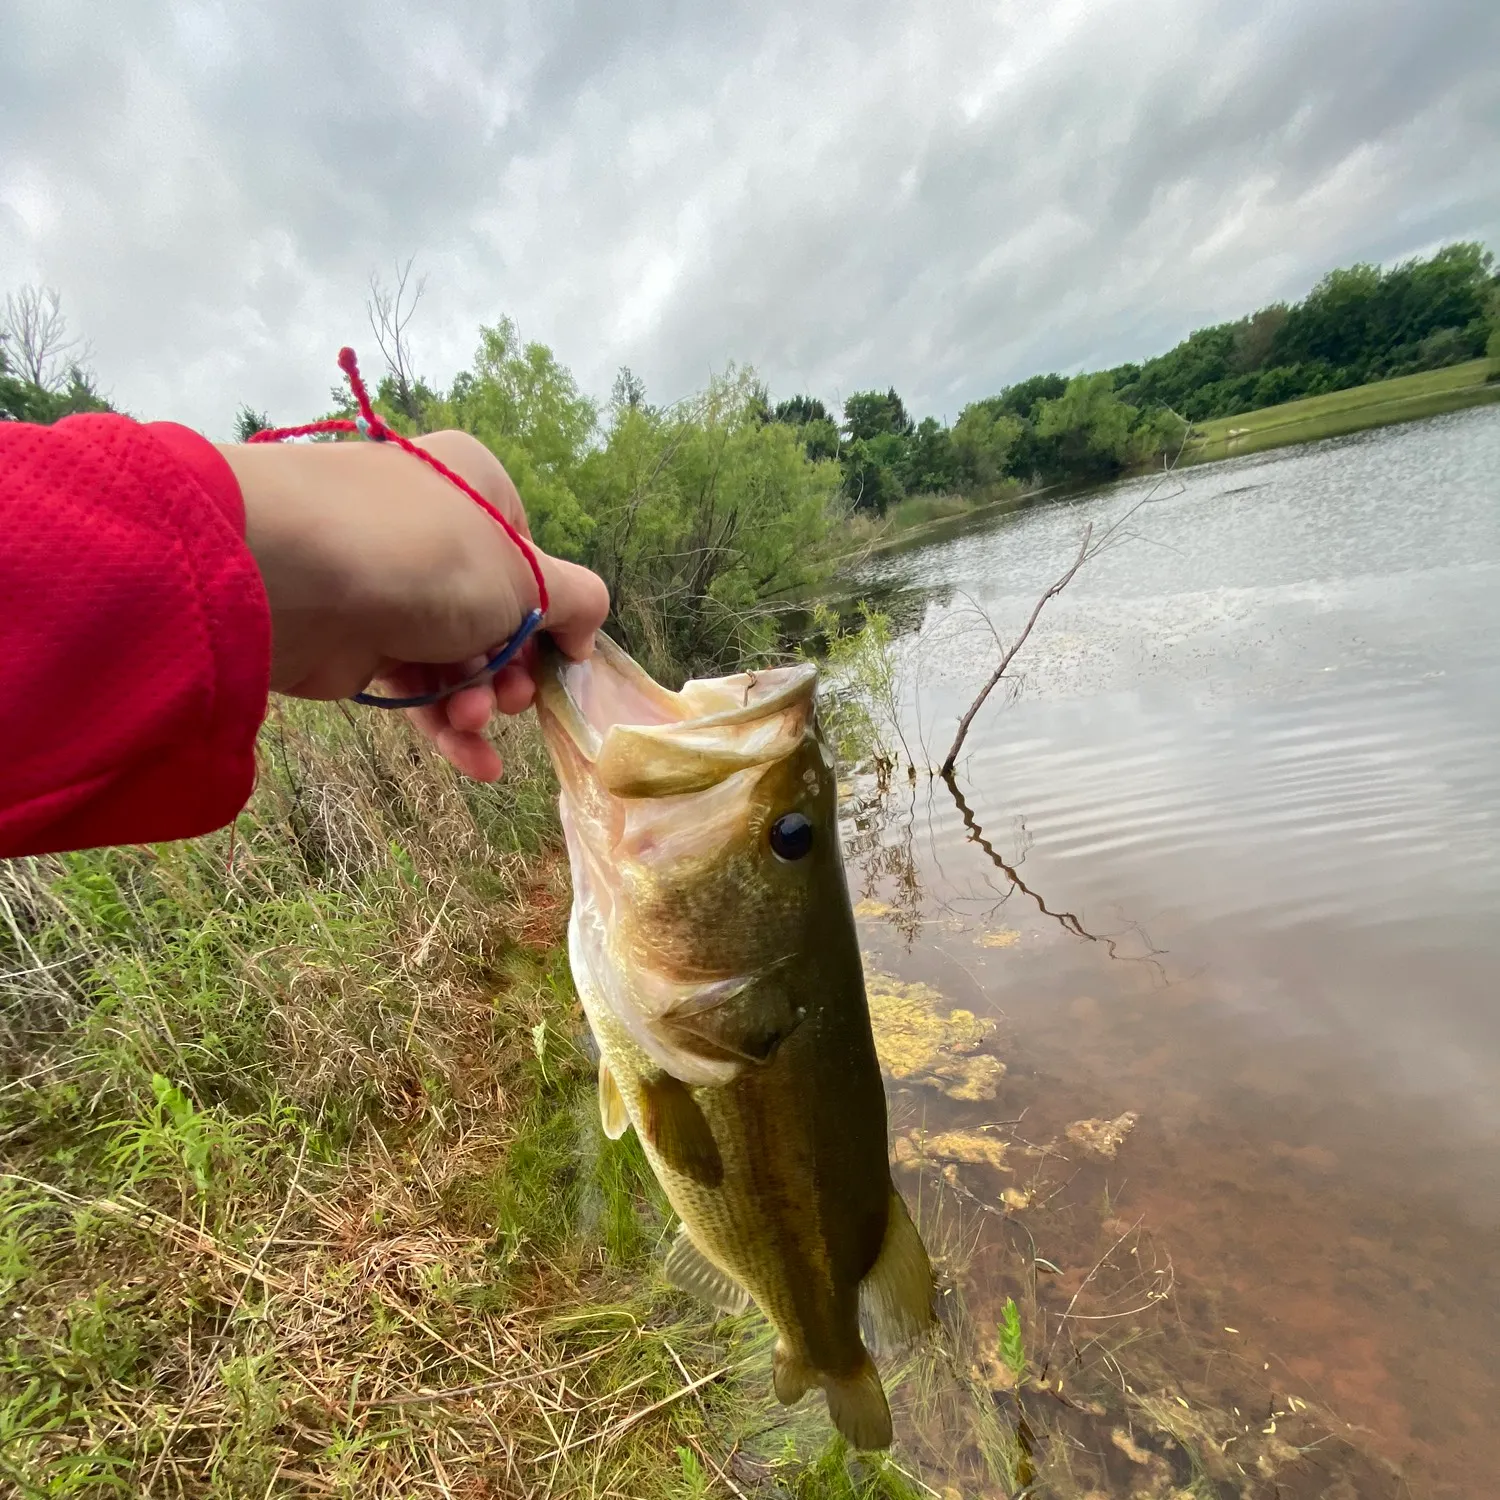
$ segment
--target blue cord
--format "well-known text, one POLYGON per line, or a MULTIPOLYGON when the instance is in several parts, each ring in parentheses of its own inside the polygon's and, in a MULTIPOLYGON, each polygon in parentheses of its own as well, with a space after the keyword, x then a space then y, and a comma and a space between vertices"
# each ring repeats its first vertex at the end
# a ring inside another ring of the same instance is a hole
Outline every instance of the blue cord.
POLYGON ((510 662, 540 625, 543 617, 540 608, 533 608, 525 617, 517 630, 506 644, 474 674, 452 685, 430 692, 407 697, 389 698, 362 692, 353 695, 353 701, 363 705, 385 709, 405 709, 430 706, 493 675, 510 662))

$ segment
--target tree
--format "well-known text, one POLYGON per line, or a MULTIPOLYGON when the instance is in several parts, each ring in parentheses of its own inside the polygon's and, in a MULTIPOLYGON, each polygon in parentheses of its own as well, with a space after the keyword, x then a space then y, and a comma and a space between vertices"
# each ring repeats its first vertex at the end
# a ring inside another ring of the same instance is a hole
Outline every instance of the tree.
POLYGON ((593 527, 574 487, 579 467, 597 435, 598 412, 593 402, 581 394, 572 375, 546 346, 535 342, 523 344, 513 322, 508 317, 493 327, 484 327, 472 367, 456 377, 445 400, 434 400, 426 412, 433 426, 455 425, 478 436, 504 463, 525 504, 534 535, 543 549, 578 558, 593 527))
POLYGON ((58 293, 47 289, 29 287, 7 295, 0 319, 0 419, 49 424, 69 415, 113 409, 97 388, 95 378, 81 360, 87 348, 69 334, 58 293))
POLYGON ((1040 402, 1034 425, 1037 437, 1049 445, 1046 463, 1053 477, 1082 476, 1107 476, 1120 472, 1132 457, 1131 430, 1137 411, 1120 400, 1106 371, 1091 375, 1080 375, 1069 381, 1062 396, 1040 402))
POLYGON ((898 465, 897 477, 908 494, 949 492, 956 486, 958 474, 956 456, 948 428, 936 418, 930 416, 923 419, 912 434, 898 465))
POLYGON ((387 287, 375 273, 370 276, 370 296, 366 304, 367 316, 386 364, 387 374, 381 383, 381 393, 397 412, 420 430, 425 406, 433 399, 433 394, 417 377, 413 366, 407 331, 426 287, 425 275, 412 286, 410 279, 414 261, 414 256, 395 268, 395 286, 387 287))
POLYGON ((1261 309, 1233 326, 1233 343, 1228 362, 1230 370, 1237 375, 1264 369, 1272 352, 1277 335, 1287 319, 1290 311, 1285 303, 1275 303, 1261 309))
POLYGON ((999 409, 1027 421, 1032 417, 1038 404, 1042 401, 1059 397, 1066 391, 1068 381, 1058 374, 1042 374, 1004 388, 996 399, 999 409))
POLYGON ((1026 425, 1021 418, 1003 408, 996 397, 964 407, 953 429, 951 439, 959 484, 980 489, 995 485, 1005 478, 1012 455, 1026 425))
POLYGON ((852 440, 870 440, 885 435, 908 436, 913 430, 913 423, 895 389, 891 388, 885 393, 870 391, 852 394, 844 403, 845 431, 852 440))
POLYGON ((646 392, 644 382, 627 366, 621 366, 612 387, 610 404, 611 410, 617 413, 622 411, 643 409, 646 404, 646 392))
POLYGON ((852 510, 883 516, 890 505, 904 498, 904 490, 895 472, 895 461, 899 461, 902 440, 898 435, 886 433, 876 438, 854 438, 844 443, 841 450, 842 490, 852 510), (889 450, 894 446, 898 451, 893 455, 889 450))
POLYGON ((69 333, 59 293, 50 287, 28 286, 6 296, 3 320, 0 324, 0 344, 8 369, 22 381, 43 391, 56 392, 67 386, 73 368, 81 368, 86 352, 69 333))
POLYGON ((810 462, 794 425, 762 419, 761 387, 751 372, 730 370, 695 401, 666 412, 638 408, 617 412, 602 444, 591 451, 576 470, 576 490, 592 525, 582 555, 610 585, 614 620, 629 649, 653 671, 668 678, 694 670, 719 671, 770 649, 775 637, 775 599, 818 576, 818 546, 832 522, 831 500, 839 478, 832 465, 810 462))
POLYGON ((796 427, 802 427, 814 422, 823 422, 829 420, 829 412, 822 401, 809 395, 798 395, 778 402, 773 413, 774 420, 796 427))
POLYGON ((807 423, 799 429, 807 458, 814 462, 836 460, 840 455, 841 443, 839 430, 831 418, 825 417, 807 423))
POLYGON ((840 452, 840 433, 822 401, 809 395, 798 395, 778 402, 772 413, 772 420, 796 428, 801 436, 807 457, 813 461, 837 459, 840 452))
POLYGON ((269 430, 274 425, 267 414, 263 412, 257 412, 247 404, 241 404, 235 419, 235 432, 237 441, 243 443, 259 432, 269 430))

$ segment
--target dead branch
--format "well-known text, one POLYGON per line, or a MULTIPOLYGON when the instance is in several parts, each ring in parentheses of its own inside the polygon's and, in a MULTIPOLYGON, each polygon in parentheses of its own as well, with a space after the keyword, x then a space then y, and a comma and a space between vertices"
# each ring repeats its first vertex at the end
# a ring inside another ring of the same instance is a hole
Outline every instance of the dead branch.
POLYGON ((995 686, 999 682, 1029 636, 1046 604, 1065 588, 1088 558, 1093 527, 1089 522, 1085 527, 1078 553, 1070 567, 1046 589, 1037 601, 1024 627, 961 719, 953 742, 940 768, 940 774, 946 779, 952 775, 956 761, 973 720, 995 686))
POLYGON ((86 355, 77 338, 68 336, 66 317, 61 309, 59 292, 50 288, 28 286, 15 293, 7 293, 0 328, 0 347, 4 347, 6 359, 29 384, 51 391, 65 385, 68 368, 79 363, 86 355))
POLYGON ((367 316, 395 387, 396 404, 409 419, 419 421, 421 414, 407 331, 425 289, 426 275, 417 280, 407 301, 407 293, 414 261, 414 256, 396 267, 394 287, 387 287, 377 274, 372 273, 370 280, 370 298, 366 304, 367 316))
MULTIPOLYGON (((1125 540, 1137 539, 1137 534, 1122 529, 1145 504, 1170 496, 1159 495, 1161 486, 1173 473, 1183 450, 1181 445, 1169 463, 1164 463, 1162 478, 1093 540, 1093 522, 1085 524, 1076 557, 1068 570, 1049 586, 1037 601, 1024 627, 1010 648, 1004 651, 999 664, 961 719, 953 742, 938 773, 946 780, 951 780, 957 759, 973 719, 1025 643, 1046 604, 1067 586, 1085 562, 1125 540)), ((986 622, 998 640, 993 624, 986 618, 986 622)), ((1181 484, 1171 495, 1183 493, 1181 484)))

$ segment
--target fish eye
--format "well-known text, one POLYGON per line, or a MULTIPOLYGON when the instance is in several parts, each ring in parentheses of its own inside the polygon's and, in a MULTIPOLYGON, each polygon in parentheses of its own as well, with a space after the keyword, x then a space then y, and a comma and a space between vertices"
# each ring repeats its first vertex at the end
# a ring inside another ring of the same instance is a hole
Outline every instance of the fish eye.
POLYGON ((790 812, 782 815, 773 822, 769 830, 769 840, 773 853, 781 860, 790 862, 802 859, 810 852, 813 844, 813 825, 807 817, 797 812, 790 812))

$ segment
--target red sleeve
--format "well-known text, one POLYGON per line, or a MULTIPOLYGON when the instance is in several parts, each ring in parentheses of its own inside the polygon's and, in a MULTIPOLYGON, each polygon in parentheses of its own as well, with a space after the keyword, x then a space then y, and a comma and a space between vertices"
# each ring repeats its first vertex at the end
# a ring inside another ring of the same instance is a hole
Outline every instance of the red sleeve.
POLYGON ((270 652, 269 616, 260 577, 244 541, 244 507, 234 474, 217 449, 192 431, 168 422, 143 425, 116 415, 82 415, 46 427, 0 422, 0 856, 189 837, 231 822, 253 789, 255 737, 266 707, 270 652))

